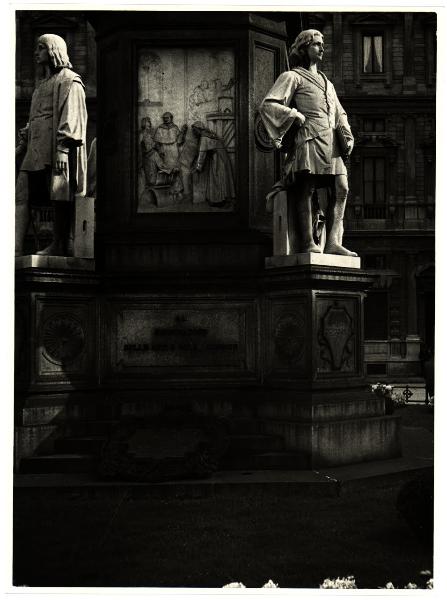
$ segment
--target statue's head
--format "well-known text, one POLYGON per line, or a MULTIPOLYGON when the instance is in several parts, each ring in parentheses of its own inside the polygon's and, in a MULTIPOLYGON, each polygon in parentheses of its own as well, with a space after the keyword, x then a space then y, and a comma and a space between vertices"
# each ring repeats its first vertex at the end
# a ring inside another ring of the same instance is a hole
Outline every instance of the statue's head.
POLYGON ((149 117, 143 117, 141 121, 141 129, 151 129, 152 125, 151 120, 149 117))
POLYGON ((68 55, 67 48, 65 41, 63 38, 55 34, 45 34, 40 36, 37 43, 45 45, 48 51, 50 65, 55 69, 60 69, 65 67, 72 68, 68 55))
POLYGON ((298 66, 308 67, 310 62, 309 55, 309 47, 316 41, 323 41, 324 37, 320 31, 313 29, 305 30, 299 33, 291 47, 289 53, 289 62, 291 68, 298 66))
POLYGON ((173 114, 169 112, 165 112, 162 116, 163 123, 168 124, 172 123, 173 121, 173 114))

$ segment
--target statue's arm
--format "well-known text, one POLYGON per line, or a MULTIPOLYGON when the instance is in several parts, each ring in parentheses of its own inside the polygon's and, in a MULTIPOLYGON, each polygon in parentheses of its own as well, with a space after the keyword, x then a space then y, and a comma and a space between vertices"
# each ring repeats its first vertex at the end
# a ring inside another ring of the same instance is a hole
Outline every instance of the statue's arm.
POLYGON ((274 144, 277 148, 281 147, 282 138, 296 120, 302 125, 305 121, 305 116, 294 107, 290 106, 292 102, 294 95, 301 82, 300 75, 293 71, 286 71, 280 75, 260 105, 259 110, 262 120, 269 136, 274 144))
POLYGON ((205 160, 206 160, 207 153, 209 149, 208 138, 205 136, 201 136, 199 150, 197 157, 195 168, 196 172, 201 172, 203 169, 205 160))
POLYGON ((18 130, 18 143, 15 150, 16 156, 20 155, 21 154, 26 151, 28 140, 29 123, 27 123, 25 127, 18 130))
POLYGON ((350 153, 354 146, 354 139, 350 125, 348 119, 346 112, 340 102, 337 95, 335 93, 336 101, 336 124, 342 127, 345 136, 347 140, 350 147, 350 153))
POLYGON ((87 114, 84 88, 81 82, 73 81, 66 99, 61 109, 58 121, 58 128, 56 136, 57 151, 68 153, 69 149, 76 146, 84 145, 86 136, 87 114))

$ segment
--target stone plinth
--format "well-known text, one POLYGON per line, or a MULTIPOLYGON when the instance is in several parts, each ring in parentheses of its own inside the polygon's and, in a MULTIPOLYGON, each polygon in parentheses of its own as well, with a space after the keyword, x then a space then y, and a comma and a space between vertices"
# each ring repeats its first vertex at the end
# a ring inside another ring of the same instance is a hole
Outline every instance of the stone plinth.
POLYGON ((16 270, 25 269, 71 270, 95 271, 95 262, 93 258, 66 257, 60 256, 45 256, 32 254, 32 255, 19 256, 15 258, 15 266, 16 270))
POLYGON ((372 396, 365 382, 364 369, 363 303, 367 288, 372 284, 373 279, 360 269, 360 259, 356 257, 342 257, 320 254, 308 254, 270 258, 265 281, 264 345, 264 380, 270 395, 259 403, 258 414, 264 419, 265 433, 282 436, 287 450, 300 454, 304 468, 332 466, 400 456, 399 422, 397 418, 385 415, 384 401, 372 396), (297 266, 285 268, 289 263, 297 266), (319 260, 327 264, 315 264, 319 260))
POLYGON ((302 265, 314 265, 334 267, 339 267, 353 269, 360 269, 361 265, 360 257, 342 256, 332 254, 316 253, 299 253, 301 254, 283 255, 267 257, 265 261, 266 268, 273 268, 290 267, 302 265))

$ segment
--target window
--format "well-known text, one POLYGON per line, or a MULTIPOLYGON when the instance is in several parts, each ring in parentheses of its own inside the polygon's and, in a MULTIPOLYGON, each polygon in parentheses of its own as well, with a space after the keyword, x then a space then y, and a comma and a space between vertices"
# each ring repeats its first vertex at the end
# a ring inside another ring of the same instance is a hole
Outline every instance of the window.
POLYGON ((365 218, 381 219, 386 218, 385 191, 385 157, 365 157, 363 160, 363 198, 365 218))
POLYGON ((383 35, 363 35, 363 73, 371 74, 384 73, 383 56, 383 35))
POLYGON ((381 133, 385 131, 385 119, 367 118, 363 119, 363 131, 368 132, 374 132, 376 133, 381 132, 381 133))

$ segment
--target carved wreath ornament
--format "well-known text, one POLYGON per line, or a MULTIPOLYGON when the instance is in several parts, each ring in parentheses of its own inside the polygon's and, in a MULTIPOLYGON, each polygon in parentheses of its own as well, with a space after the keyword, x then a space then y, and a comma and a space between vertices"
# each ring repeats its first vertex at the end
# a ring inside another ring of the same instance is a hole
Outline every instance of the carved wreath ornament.
POLYGON ((275 332, 275 348, 277 356, 285 361, 295 363, 300 361, 304 352, 305 341, 304 330, 304 323, 302 318, 296 314, 287 314, 280 317, 276 323, 275 332))
POLYGON ((81 353, 85 344, 85 334, 80 322, 72 316, 68 314, 58 314, 50 317, 45 321, 42 331, 42 337, 43 353, 46 358, 52 362, 58 364, 65 364, 74 361, 81 353))

